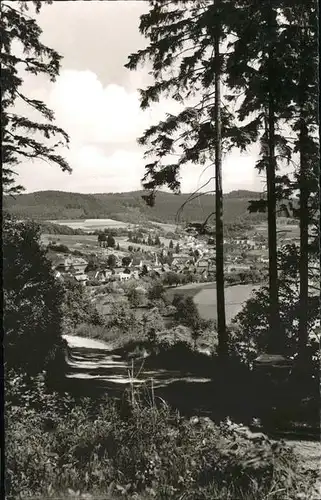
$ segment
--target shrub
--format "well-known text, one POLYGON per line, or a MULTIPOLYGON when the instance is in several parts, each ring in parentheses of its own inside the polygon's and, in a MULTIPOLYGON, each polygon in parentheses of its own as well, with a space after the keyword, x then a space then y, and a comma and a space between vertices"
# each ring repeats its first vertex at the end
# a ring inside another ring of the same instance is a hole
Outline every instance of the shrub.
MULTIPOLYGON (((269 302, 268 292, 268 288, 264 286, 254 293, 252 297, 248 300, 243 308, 233 320, 233 340, 231 339, 230 344, 231 350, 234 354, 239 355, 248 363, 252 363, 255 358, 267 350, 269 346, 268 306, 269 302)), ((296 358, 298 351, 298 329, 299 307, 298 294, 296 290, 290 288, 286 282, 280 282, 280 316, 285 332, 285 339, 284 354, 291 357, 296 358)), ((319 320, 319 296, 313 296, 309 298, 309 333, 308 347, 311 358, 311 366, 315 376, 319 373, 319 339, 316 331, 319 320)))
POLYGON ((143 314, 142 319, 143 328, 146 333, 150 330, 155 330, 156 332, 160 331, 164 329, 164 321, 162 316, 158 308, 156 307, 155 307, 143 314))
POLYGON ((133 331, 137 325, 137 321, 135 316, 126 304, 122 303, 116 303, 112 305, 109 323, 110 326, 118 328, 122 332, 133 331))
POLYGON ((131 306, 135 308, 136 308, 142 305, 145 301, 145 294, 140 291, 139 289, 135 288, 131 287, 133 288, 130 288, 127 294, 128 300, 131 306))
MULTIPOLYGON (((64 317, 64 329, 65 333, 72 333, 77 326, 82 323, 85 323, 97 325, 104 325, 105 321, 103 316, 98 311, 94 304, 91 302, 86 288, 77 283, 65 284, 64 291, 63 313, 64 317)), ((94 292, 94 296, 101 292, 101 288, 95 287, 94 292)))
POLYGON ((134 388, 118 405, 106 399, 95 409, 88 400, 76 404, 65 401, 65 410, 62 414, 62 403, 53 395, 45 396, 43 402, 50 400, 54 411, 54 431, 45 427, 45 416, 42 410, 37 411, 28 403, 22 407, 8 406, 6 414, 7 441, 6 454, 6 487, 8 500, 31 497, 58 497, 69 490, 110 498, 150 498, 176 500, 183 498, 209 500, 215 498, 228 499, 241 498, 262 500, 271 497, 277 500, 288 498, 299 498, 299 494, 311 490, 308 474, 299 471, 298 464, 291 450, 282 444, 273 443, 263 436, 256 436, 228 421, 219 426, 207 419, 197 419, 186 420, 174 413, 151 392, 149 404, 144 402, 143 392, 138 393, 134 388))
POLYGON ((61 284, 57 282, 52 271, 50 262, 40 244, 40 235, 38 226, 32 223, 18 222, 10 217, 6 217, 3 226, 3 255, 4 329, 5 360, 7 368, 13 368, 32 374, 40 373, 62 347, 61 335, 62 331, 62 312, 63 290, 61 284))
POLYGON ((94 287, 98 287, 100 284, 101 283, 97 280, 88 280, 86 284, 88 286, 94 287))
POLYGON ((173 300, 173 306, 177 309, 174 315, 174 319, 179 323, 188 327, 192 327, 193 331, 197 331, 204 327, 203 322, 200 317, 197 307, 194 302, 192 297, 184 297, 176 294, 173 300))
POLYGON ((99 263, 97 258, 90 258, 88 264, 85 269, 85 273, 87 273, 91 271, 95 271, 99 269, 99 263))
POLYGON ((183 374, 187 374, 188 373, 201 376, 210 377, 213 371, 213 361, 211 357, 205 354, 200 353, 195 350, 191 341, 186 338, 176 338, 174 341, 170 334, 163 333, 162 335, 156 337, 156 338, 151 355, 145 360, 145 366, 152 368, 159 368, 178 371, 183 374))
POLYGON ((163 282, 165 285, 172 286, 176 286, 180 284, 181 282, 181 276, 177 273, 173 272, 169 272, 165 274, 163 278, 163 282))
POLYGON ((139 340, 140 337, 136 337, 132 332, 124 331, 120 336, 119 328, 114 326, 112 327, 108 326, 92 325, 84 323, 79 325, 76 329, 74 333, 79 336, 81 336, 98 340, 108 343, 108 345, 114 349, 118 348, 124 344, 128 344, 130 342, 134 340, 139 340))
POLYGON ((54 243, 53 244, 49 244, 47 248, 50 250, 60 253, 64 253, 66 254, 70 253, 70 252, 69 248, 65 245, 61 244, 58 245, 54 243))
POLYGON ((73 251, 73 255, 75 256, 82 257, 85 255, 84 253, 76 249, 76 250, 73 251))
POLYGON ((108 234, 107 239, 107 246, 110 247, 114 248, 116 246, 116 242, 114 237, 110 234, 108 234))
POLYGON ((165 291, 164 286, 160 283, 158 282, 151 286, 151 287, 148 292, 148 299, 151 301, 162 299, 163 299, 164 295, 165 295, 165 291))

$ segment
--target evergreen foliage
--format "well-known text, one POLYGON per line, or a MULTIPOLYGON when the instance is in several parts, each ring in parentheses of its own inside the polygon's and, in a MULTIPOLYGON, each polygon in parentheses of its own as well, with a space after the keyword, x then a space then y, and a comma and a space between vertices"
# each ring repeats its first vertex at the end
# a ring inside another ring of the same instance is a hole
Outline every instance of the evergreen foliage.
MULTIPOLYGON (((219 296, 221 301, 218 330, 222 346, 225 340, 222 207, 221 154, 236 146, 242 152, 251 144, 259 141, 261 150, 257 167, 260 172, 265 172, 267 191, 262 197, 251 202, 249 208, 250 212, 267 213, 269 246, 269 313, 270 339, 269 349, 273 352, 285 352, 285 332, 281 329, 279 292, 280 280, 278 261, 276 220, 284 199, 288 199, 292 214, 296 212, 292 202, 293 193, 299 189, 300 251, 300 333, 300 353, 304 352, 307 341, 308 270, 309 266, 309 225, 320 218, 316 202, 319 198, 317 167, 319 156, 319 146, 316 133, 317 119, 316 105, 317 101, 317 3, 312 0, 294 4, 287 1, 264 0, 259 3, 223 0, 214 3, 200 2, 183 2, 178 0, 167 2, 158 1, 150 2, 150 11, 141 17, 140 31, 149 41, 147 48, 131 55, 127 67, 133 70, 148 60, 152 67, 153 85, 141 91, 141 106, 144 110, 163 95, 172 97, 180 103, 181 110, 175 115, 167 115, 166 119, 150 127, 138 141, 146 148, 146 158, 153 157, 146 166, 142 185, 151 192, 144 199, 150 206, 154 205, 158 188, 166 186, 176 193, 180 192, 179 174, 183 165, 190 163, 204 165, 206 169, 215 163, 216 270, 219 296), (230 94, 220 95, 220 82, 224 83, 230 94), (284 166, 295 167, 290 175, 280 172, 284 166), (299 167, 296 166, 295 155, 299 155, 299 167)), ((196 191, 183 205, 198 198, 214 177, 210 177, 209 181, 196 191)), ((204 223, 212 216, 210 212, 204 223)), ((317 228, 313 234, 320 234, 317 228)))
POLYGON ((1 117, 2 121, 1 134, 3 168, 2 173, 3 188, 6 193, 15 194, 24 188, 15 184, 15 166, 29 159, 39 159, 56 164, 64 171, 71 172, 71 168, 65 159, 57 153, 57 148, 63 145, 68 145, 69 141, 68 135, 60 128, 53 124, 54 120, 53 112, 42 101, 28 97, 23 90, 23 78, 21 70, 32 75, 47 75, 53 82, 59 73, 61 57, 56 51, 44 45, 41 41, 41 30, 36 21, 28 12, 33 6, 38 14, 43 3, 53 3, 36 1, 30 2, 20 1, 3 3, 2 8, 1 31, 1 63, 2 67, 1 78, 2 85, 1 94, 1 117), (26 105, 29 111, 35 112, 40 116, 37 120, 14 112, 18 103, 26 105), (20 51, 14 51, 14 47, 19 45, 20 51))
POLYGON ((116 261, 117 263, 115 255, 111 254, 112 255, 109 255, 107 259, 107 263, 108 267, 112 268, 116 267, 116 261))
MULTIPOLYGON (((141 17, 140 31, 150 42, 146 49, 130 56, 127 68, 136 69, 138 64, 148 59, 152 66, 154 84, 141 92, 141 106, 143 110, 159 99, 160 95, 169 96, 178 101, 183 109, 175 115, 169 113, 166 119, 149 128, 139 140, 140 144, 146 146, 146 157, 152 156, 153 160, 145 166, 145 174, 142 185, 151 192, 145 199, 148 205, 153 206, 157 189, 165 185, 176 193, 180 192, 179 174, 183 166, 191 163, 204 166, 203 172, 214 166, 214 175, 210 175, 209 180, 193 193, 186 203, 205 194, 203 189, 214 180, 215 186, 215 208, 206 218, 204 226, 215 213, 216 237, 217 314, 218 320, 219 350, 222 355, 227 355, 227 337, 225 313, 224 284, 223 221, 222 154, 236 146, 244 151, 252 139, 237 126, 231 111, 223 103, 224 96, 221 95, 221 85, 224 80, 224 73, 229 55, 228 50, 223 48, 223 44, 234 27, 234 16, 238 14, 237 5, 230 1, 219 1, 214 3, 198 2, 160 2, 151 2, 150 12, 141 17), (178 158, 176 162, 164 162, 166 158, 171 160, 173 155, 178 158)), ((211 189, 207 193, 214 193, 211 189)))
POLYGON ((114 237, 110 234, 108 234, 107 239, 107 246, 110 247, 114 248, 116 246, 116 242, 114 237))
MULTIPOLYGON (((309 260, 311 256, 309 245, 309 227, 316 219, 316 201, 319 197, 318 169, 319 145, 316 132, 317 124, 317 52, 317 3, 313 0, 306 2, 274 2, 268 0, 251 6, 251 26, 243 22, 243 17, 239 15, 236 30, 238 38, 234 44, 228 67, 228 85, 235 92, 243 92, 244 97, 238 109, 238 118, 245 123, 243 131, 251 131, 253 140, 259 139, 261 143, 261 157, 257 165, 259 171, 266 170, 267 186, 267 197, 252 203, 251 209, 261 211, 267 208, 269 229, 270 327, 270 347, 279 352, 285 349, 285 332, 280 330, 278 287, 282 285, 278 271, 276 221, 278 200, 292 197, 294 192, 299 191, 299 207, 295 208, 289 203, 293 213, 300 221, 300 252, 298 256, 300 264, 300 335, 299 352, 304 355, 308 337, 308 304, 309 300, 308 281, 309 260), (284 164, 291 166, 291 175, 278 173, 284 164)), ((244 11, 244 16, 249 14, 247 3, 243 1, 240 12, 244 11)))
MULTIPOLYGON (((171 193, 159 192, 157 196, 157 202, 153 208, 141 204, 141 191, 127 193, 99 194, 70 193, 58 191, 44 191, 19 195, 15 198, 4 196, 3 203, 5 210, 18 218, 32 218, 40 221, 45 220, 56 220, 65 219, 70 220, 79 219, 108 218, 126 222, 137 222, 128 206, 132 204, 139 213, 139 223, 147 227, 150 221, 165 223, 177 223, 177 215, 181 206, 192 196, 189 194, 175 195, 171 193)), ((224 195, 224 212, 223 217, 225 223, 252 223, 265 221, 266 217, 264 213, 249 214, 247 209, 250 199, 259 198, 260 194, 255 192, 232 192, 224 195)), ((212 212, 215 201, 215 196, 204 196, 200 201, 196 199, 185 204, 183 212, 180 216, 179 222, 203 221, 205 217, 212 212)), ((174 233, 170 233, 167 239, 174 239, 174 233)))
POLYGON ((122 264, 124 267, 128 267, 132 261, 132 259, 128 256, 126 256, 122 258, 122 264))

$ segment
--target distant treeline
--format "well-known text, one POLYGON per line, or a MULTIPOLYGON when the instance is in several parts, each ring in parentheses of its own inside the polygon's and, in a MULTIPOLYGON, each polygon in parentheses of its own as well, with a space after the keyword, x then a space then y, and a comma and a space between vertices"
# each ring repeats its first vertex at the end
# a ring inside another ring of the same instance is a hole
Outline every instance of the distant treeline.
POLYGON ((81 229, 78 229, 72 228, 66 225, 55 224, 50 222, 40 222, 39 225, 42 233, 53 235, 84 235, 87 233, 81 229))
MULTIPOLYGON (((175 195, 171 193, 159 192, 154 207, 148 207, 142 198, 143 191, 123 193, 89 194, 71 193, 56 191, 45 191, 19 195, 14 198, 7 196, 3 196, 3 207, 9 213, 21 219, 50 220, 103 219, 107 218, 133 224, 142 224, 146 227, 152 228, 152 222, 169 223, 203 222, 213 211, 215 204, 215 196, 205 195, 198 200, 187 201, 191 195, 185 194, 175 195), (180 212, 181 206, 186 203, 184 209, 180 212)), ((267 213, 249 213, 248 209, 250 200, 259 200, 262 195, 256 192, 246 191, 235 191, 224 195, 224 223, 246 223, 253 224, 262 222, 267 220, 267 213)), ((286 206, 283 202, 278 209, 278 216, 292 217, 286 206)), ((208 221, 209 225, 215 223, 212 216, 208 221)))
MULTIPOLYGON (((69 193, 57 191, 46 191, 19 195, 14 199, 8 196, 4 197, 3 202, 4 208, 10 213, 20 218, 30 218, 36 220, 50 220, 104 218, 109 218, 129 223, 147 225, 148 221, 166 223, 181 223, 195 221, 204 221, 207 216, 212 213, 215 206, 215 197, 207 195, 196 201, 187 202, 178 220, 177 216, 181 207, 189 198, 188 194, 176 195, 159 191, 155 207, 148 207, 142 198, 143 191, 124 193, 91 194, 69 193)), ((260 193, 241 191, 226 194, 224 198, 224 217, 226 222, 262 221, 266 220, 266 214, 252 214, 248 213, 249 200, 254 199, 259 199, 260 193)))

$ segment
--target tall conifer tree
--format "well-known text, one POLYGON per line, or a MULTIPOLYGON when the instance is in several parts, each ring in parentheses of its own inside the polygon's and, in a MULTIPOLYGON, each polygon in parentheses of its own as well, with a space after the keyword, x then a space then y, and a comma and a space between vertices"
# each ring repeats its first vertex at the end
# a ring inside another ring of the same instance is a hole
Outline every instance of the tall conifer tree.
POLYGON ((318 35, 317 24, 317 2, 313 0, 288 3, 284 9, 284 38, 288 43, 288 58, 289 62, 287 70, 290 80, 289 85, 291 90, 292 104, 290 108, 291 127, 294 134, 294 153, 298 154, 299 159, 294 178, 294 189, 299 190, 299 209, 295 211, 299 219, 300 229, 299 276, 300 280, 298 350, 301 360, 305 359, 307 355, 309 311, 309 287, 310 263, 314 268, 316 264, 313 249, 309 242, 310 228, 315 225, 317 212, 321 210, 318 206, 320 187, 318 181, 319 151, 319 140, 317 136, 318 114, 318 56, 317 39, 318 35))
MULTIPOLYGON (((214 165, 215 173, 203 188, 215 177, 216 211, 212 213, 216 217, 218 322, 219 350, 223 356, 227 353, 227 336, 225 320, 223 255, 223 231, 221 163, 222 149, 226 151, 236 144, 243 150, 250 141, 249 136, 240 134, 227 107, 222 105, 223 96, 220 95, 220 84, 223 79, 226 54, 221 48, 228 34, 230 21, 235 12, 235 2, 224 0, 217 2, 186 2, 174 0, 169 2, 159 1, 151 1, 149 13, 141 17, 140 31, 151 41, 146 49, 130 56, 127 68, 136 69, 139 63, 149 60, 152 64, 152 72, 155 81, 153 85, 141 92, 141 105, 143 109, 158 101, 161 95, 169 96, 178 101, 184 109, 175 115, 169 113, 166 119, 148 129, 139 140, 140 145, 149 146, 145 157, 152 155, 155 159, 146 166, 146 173, 143 179, 143 186, 152 192, 144 200, 153 205, 157 188, 166 185, 175 192, 180 192, 179 173, 184 164, 192 163, 209 167, 214 165), (172 153, 178 157, 177 162, 165 163, 164 158, 171 158, 172 153)), ((202 195, 201 188, 188 199, 192 200, 202 195)))
POLYGON ((243 126, 243 133, 248 133, 253 142, 260 141, 261 147, 260 158, 257 164, 258 171, 265 171, 266 175, 267 195, 265 199, 252 202, 251 211, 267 211, 269 258, 269 295, 270 305, 269 310, 270 344, 269 349, 273 352, 283 352, 285 338, 280 319, 278 288, 277 228, 276 224, 277 212, 277 202, 283 198, 286 178, 277 174, 281 160, 290 161, 292 152, 287 140, 280 129, 281 120, 288 103, 288 92, 285 84, 286 76, 284 70, 284 49, 280 41, 280 9, 283 2, 271 0, 264 0, 260 3, 243 1, 238 2, 240 15, 236 18, 234 29, 237 34, 227 65, 227 83, 234 93, 238 92, 244 94, 238 109, 238 117, 241 122, 247 122, 243 126), (251 22, 245 22, 246 15, 251 22))

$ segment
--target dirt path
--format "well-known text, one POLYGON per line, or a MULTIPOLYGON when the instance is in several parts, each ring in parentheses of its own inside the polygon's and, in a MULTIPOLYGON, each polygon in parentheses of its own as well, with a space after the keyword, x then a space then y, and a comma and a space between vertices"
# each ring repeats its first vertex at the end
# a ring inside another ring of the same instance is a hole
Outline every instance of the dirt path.
POLYGON ((70 379, 87 380, 95 380, 106 387, 106 390, 111 389, 111 384, 115 384, 119 386, 123 386, 131 383, 144 384, 153 380, 153 387, 156 388, 164 387, 179 382, 183 382, 192 384, 208 382, 210 379, 199 377, 183 376, 179 371, 158 369, 154 370, 144 368, 144 360, 136 360, 133 364, 129 363, 119 355, 112 354, 112 346, 104 342, 82 337, 69 335, 65 335, 64 338, 67 342, 71 352, 68 362, 69 370, 66 377, 70 379))
POLYGON ((315 471, 318 475, 318 477, 315 486, 315 491, 314 495, 307 500, 321 500, 321 446, 320 442, 310 441, 301 441, 285 440, 286 443, 294 448, 294 452, 299 458, 302 465, 302 470, 306 471, 311 470, 315 471))
POLYGON ((286 442, 290 445, 294 447, 298 455, 302 460, 302 465, 303 469, 307 470, 311 469, 316 470, 320 469, 321 463, 321 446, 320 442, 310 441, 299 441, 287 440, 286 442))
MULTIPOLYGON (((193 390, 201 394, 204 389, 210 383, 208 378, 182 376, 180 373, 166 370, 148 371, 144 369, 142 361, 131 374, 128 362, 120 357, 111 353, 111 346, 106 343, 92 339, 75 336, 65 335, 64 337, 70 347, 72 357, 68 360, 69 372, 66 377, 80 387, 86 384, 91 394, 94 387, 100 386, 100 391, 114 393, 122 393, 124 386, 134 383, 149 384, 153 379, 153 388, 173 391, 175 402, 179 394, 185 394, 189 399, 193 390)), ((303 470, 313 470, 319 473, 319 478, 316 485, 316 494, 308 500, 321 500, 321 446, 320 442, 302 440, 284 439, 285 442, 294 448, 295 452, 301 461, 303 470)), ((206 392, 200 399, 206 402, 206 392)), ((165 393, 163 398, 167 399, 165 393)))
POLYGON ((111 350, 111 346, 104 342, 93 339, 78 336, 68 335, 64 335, 63 337, 67 342, 70 348, 79 348, 94 349, 98 349, 106 351, 110 351, 111 350))

